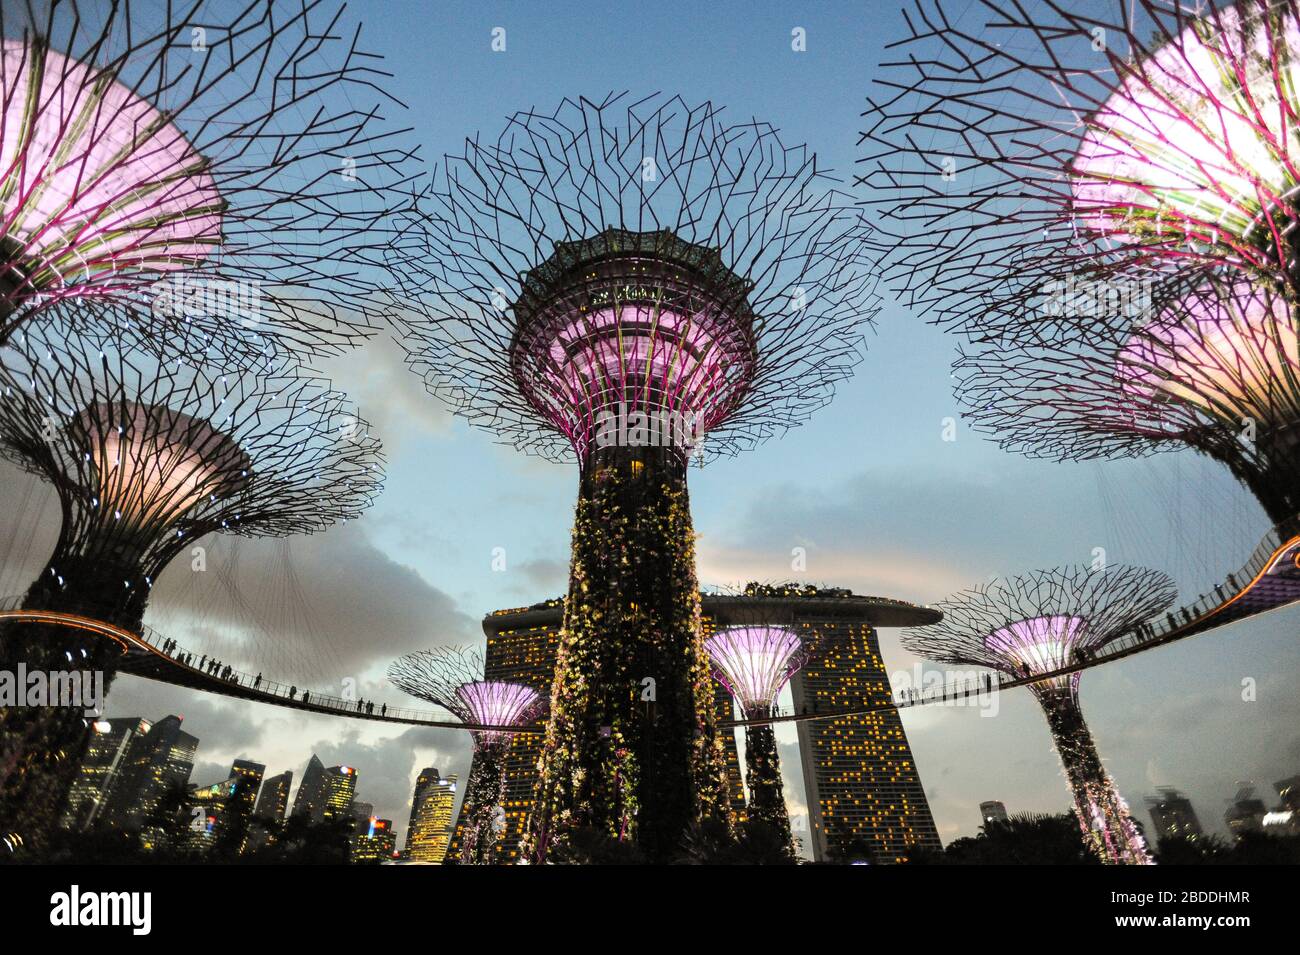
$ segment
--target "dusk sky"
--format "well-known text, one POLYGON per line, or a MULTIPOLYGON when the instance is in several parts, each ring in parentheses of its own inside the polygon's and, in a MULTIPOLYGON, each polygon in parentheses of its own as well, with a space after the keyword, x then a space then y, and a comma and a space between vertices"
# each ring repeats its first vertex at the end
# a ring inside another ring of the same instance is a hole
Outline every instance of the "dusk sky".
MULTIPOLYGON (((858 372, 809 423, 733 460, 715 460, 690 476, 702 584, 795 579, 928 604, 995 575, 1092 560, 1101 547, 1109 563, 1140 563, 1172 574, 1187 604, 1245 563, 1269 525, 1261 509, 1217 463, 1186 452, 1128 461, 1055 464, 1008 454, 958 421, 954 441, 944 441, 945 418, 960 418, 949 373, 957 342, 894 302, 886 299, 858 372), (790 570, 795 547, 807 549, 807 570, 790 570)), ((482 644, 481 617, 493 609, 531 604, 564 592, 577 468, 528 458, 453 419, 403 366, 397 346, 382 337, 322 369, 355 398, 389 456, 387 490, 365 517, 323 534, 280 542, 209 538, 205 572, 179 557, 160 580, 146 621, 188 649, 299 687, 336 693, 350 677, 366 699, 413 706, 383 678, 394 657, 431 644, 482 644), (494 548, 505 548, 506 570, 492 570, 494 548)), ((429 163, 477 133, 494 140, 508 114, 523 108, 551 109, 565 96, 666 92, 726 107, 726 116, 772 122, 787 143, 807 142, 851 186, 862 112, 886 43, 901 31, 896 5, 869 3, 612 5, 596 17, 587 5, 374 0, 350 5, 369 48, 385 56, 394 95, 410 107, 393 120, 413 128, 429 163), (807 51, 791 50, 791 30, 806 29, 807 51), (490 49, 495 27, 505 28, 506 51, 490 49)), ((1271 806, 1274 781, 1300 772, 1299 610, 1292 608, 1086 672, 1081 701, 1107 767, 1143 825, 1151 826, 1143 800, 1160 786, 1176 786, 1189 794, 1207 830, 1224 832, 1222 813, 1239 780, 1253 780, 1271 806), (1255 682, 1255 700, 1243 700, 1244 680, 1255 682)), ((359 768, 359 795, 404 833, 415 775, 426 765, 466 777, 470 750, 468 734, 325 717, 229 700, 122 676, 109 696, 109 716, 181 714, 201 743, 192 783, 215 783, 239 756, 266 763, 268 775, 292 768, 297 782, 310 755, 359 768)), ((1071 799, 1038 704, 1023 689, 1003 695, 995 717, 970 707, 904 710, 904 722, 943 841, 976 832, 980 800, 1000 799, 1013 811, 1065 812, 1071 799)), ((51 553, 59 515, 53 490, 5 466, 2 482, 3 594, 20 594, 51 553)), ((779 732, 792 815, 804 815, 794 730, 779 732)), ((881 642, 891 674, 918 663, 887 630, 881 642)))

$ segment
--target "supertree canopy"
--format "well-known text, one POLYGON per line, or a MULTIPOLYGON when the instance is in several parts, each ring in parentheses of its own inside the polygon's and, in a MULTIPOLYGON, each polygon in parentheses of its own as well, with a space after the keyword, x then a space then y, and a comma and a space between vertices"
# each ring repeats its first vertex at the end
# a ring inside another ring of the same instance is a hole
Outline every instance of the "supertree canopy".
POLYGON ((906 649, 939 662, 990 667, 1019 679, 1046 676, 1028 685, 1045 711, 1072 793, 1085 841, 1108 863, 1147 864, 1151 859, 1126 805, 1103 766, 1078 703, 1080 672, 1055 674, 1087 659, 1090 654, 1166 610, 1177 595, 1172 579, 1160 572, 1137 567, 1065 567, 1004 579, 956 595, 935 605, 944 615, 940 623, 904 631, 902 642, 906 649))
POLYGON ((483 679, 483 654, 463 648, 441 647, 411 654, 397 660, 389 667, 389 678, 400 690, 443 708, 471 727, 475 751, 460 817, 465 820, 460 860, 467 864, 490 864, 495 861, 496 825, 493 821, 505 803, 505 755, 515 728, 540 717, 546 700, 527 685, 483 679))
POLYGON ((618 93, 601 101, 565 100, 553 112, 517 112, 494 141, 469 140, 428 193, 423 255, 413 269, 401 337, 429 389, 474 423, 522 450, 580 464, 569 595, 528 851, 537 862, 579 828, 632 843, 652 862, 671 859, 693 821, 724 814, 720 743, 712 718, 708 659, 703 647, 686 476, 687 463, 713 453, 732 454, 793 425, 827 401, 861 355, 861 332, 876 310, 867 221, 803 147, 786 145, 772 126, 756 121, 729 123, 717 107, 656 94, 639 100, 618 93))
MULTIPOLYGON (((54 322, 53 312, 20 328, 0 351, 0 454, 53 485, 64 515, 53 555, 24 598, 22 608, 93 618, 127 630, 139 629, 153 582, 172 559, 211 532, 271 537, 316 531, 364 512, 382 486, 382 463, 377 441, 343 396, 324 382, 287 367, 224 372, 205 365, 163 364, 151 351, 117 347, 77 328, 104 327, 96 316, 54 322)), ((42 822, 55 818, 85 744, 87 730, 79 710, 55 707, 13 707, 3 711, 0 767, 0 826, 29 830, 39 839, 42 822)), ((9 671, 95 670, 110 683, 122 649, 73 626, 11 622, 0 633, 0 666, 9 671)), ((102 303, 67 307, 103 309, 102 303)))
POLYGON ((1293 0, 1246 0, 1214 6, 1157 0, 1118 0, 1088 7, 1051 0, 1009 5, 985 1, 977 7, 922 0, 906 12, 910 30, 869 109, 863 176, 898 239, 885 272, 940 322, 984 328, 1040 319, 1053 300, 1049 285, 1063 277, 1110 284, 1139 282, 1142 276, 1212 272, 1227 282, 1237 274, 1296 300, 1300 279, 1294 247, 1297 215, 1297 113, 1296 56, 1300 54, 1300 9, 1293 0))
MULTIPOLYGON (((761 719, 773 713, 779 693, 807 659, 807 648, 794 631, 776 626, 736 626, 723 629, 705 642, 706 649, 713 663, 715 676, 739 704, 746 720, 761 719)), ((771 826, 789 843, 791 834, 787 807, 785 803, 775 733, 770 723, 746 723, 746 781, 750 795, 749 818, 771 826)))
POLYGON ((288 351, 329 354, 370 331, 380 310, 388 266, 400 255, 397 211, 408 204, 416 168, 398 130, 385 126, 381 70, 342 21, 342 8, 322 0, 260 0, 237 5, 209 1, 117 0, 108 4, 55 0, 43 5, 6 4, 0 19, 0 342, 41 309, 72 298, 111 298, 123 306, 112 314, 155 344, 229 361, 233 355, 288 351))
POLYGON ((1294 314, 1282 294, 1240 279, 1230 284, 1214 280, 1155 299, 1151 318, 1133 326, 1108 321, 1060 326, 1045 334, 1024 328, 985 337, 964 348, 955 368, 959 395, 975 428, 996 434, 1003 446, 1030 455, 1064 460, 1130 456, 1189 447, 1219 460, 1250 490, 1276 525, 1294 524, 1300 513, 1300 364, 1294 314))

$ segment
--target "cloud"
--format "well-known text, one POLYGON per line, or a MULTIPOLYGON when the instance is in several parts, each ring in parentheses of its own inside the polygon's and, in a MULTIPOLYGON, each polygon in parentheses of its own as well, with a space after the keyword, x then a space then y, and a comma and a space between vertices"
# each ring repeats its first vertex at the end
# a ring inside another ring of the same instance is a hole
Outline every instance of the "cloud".
POLYGON ((331 379, 336 388, 348 394, 355 403, 361 416, 370 424, 372 432, 379 437, 391 459, 412 440, 449 437, 454 419, 444 405, 428 393, 421 378, 407 368, 403 351, 389 334, 380 334, 343 356, 318 363, 320 372, 331 379))
POLYGON ((243 669, 263 671, 268 678, 304 685, 335 684, 343 678, 359 679, 368 669, 384 666, 395 657, 432 644, 477 642, 482 636, 477 621, 460 611, 451 597, 426 582, 414 569, 397 563, 377 548, 361 525, 353 521, 322 534, 285 541, 206 539, 206 570, 196 572, 187 556, 177 559, 160 578, 153 594, 148 622, 157 629, 177 638, 185 649, 229 662, 243 669))

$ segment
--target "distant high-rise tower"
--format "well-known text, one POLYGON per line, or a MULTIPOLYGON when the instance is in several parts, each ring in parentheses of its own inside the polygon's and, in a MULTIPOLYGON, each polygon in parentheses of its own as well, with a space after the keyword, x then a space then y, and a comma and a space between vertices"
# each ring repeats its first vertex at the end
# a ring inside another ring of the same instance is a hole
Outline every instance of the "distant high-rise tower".
POLYGON ((265 765, 245 759, 237 759, 232 763, 231 776, 240 780, 237 800, 241 814, 248 820, 253 816, 257 797, 266 769, 265 765))
POLYGON ((1239 839, 1247 833, 1260 831, 1263 827, 1263 820, 1268 811, 1265 803, 1257 798, 1254 784, 1250 782, 1238 782, 1238 791, 1224 817, 1227 827, 1234 837, 1239 839))
POLYGON ((435 766, 421 770, 414 791, 410 818, 405 845, 406 853, 412 861, 440 865, 445 859, 451 839, 453 812, 457 789, 457 775, 453 774, 444 778, 435 766))
POLYGON ((292 785, 293 771, 286 771, 265 781, 256 803, 254 816, 267 819, 275 823, 285 822, 289 793, 292 785))
POLYGON ((1008 821, 1008 814, 1004 804, 1000 801, 992 800, 980 802, 980 811, 983 825, 991 823, 1004 822, 1008 821))
MULTIPOLYGON (((878 862, 906 858, 910 847, 942 848, 896 709, 867 715, 800 723, 800 747, 809 808, 810 846, 818 860, 844 854, 855 841, 867 844, 878 862)), ((844 589, 752 585, 739 595, 702 594, 703 630, 706 638, 726 626, 760 623, 788 626, 817 637, 812 660, 791 682, 797 708, 839 710, 864 702, 889 701, 891 697, 873 626, 905 626, 939 619, 936 612, 891 599, 857 596, 844 589), (810 667, 818 676, 809 683, 810 667)), ((542 691, 550 688, 564 605, 556 598, 528 608, 496 611, 482 621, 487 640, 486 677, 525 683, 542 691)), ((540 735, 520 733, 515 737, 507 756, 507 826, 498 844, 502 858, 517 858, 519 838, 532 807, 540 735)), ((746 809, 734 731, 723 734, 732 815, 739 818, 746 809)), ((714 681, 715 703, 720 720, 733 718, 733 703, 723 686, 714 681)), ((454 857, 458 845, 454 836, 449 857, 454 857)))
POLYGON ((395 846, 395 837, 392 821, 371 815, 364 820, 358 819, 357 828, 351 840, 350 860, 355 864, 376 864, 392 858, 395 846))
POLYGON ((1196 839, 1203 835, 1202 827, 1190 800, 1175 788, 1162 788, 1158 797, 1148 797, 1147 801, 1157 839, 1170 838, 1196 839))
POLYGON ((337 766, 326 768, 317 756, 313 755, 305 771, 294 801, 293 816, 306 815, 313 824, 350 818, 357 780, 357 772, 353 767, 337 766))
POLYGON ((314 821, 319 821, 324 798, 324 783, 325 767, 319 758, 313 754, 305 769, 294 800, 292 816, 305 816, 314 821))
POLYGON ((350 816, 357 783, 357 772, 354 768, 346 766, 329 767, 325 772, 325 796, 321 811, 321 821, 327 822, 339 819, 346 819, 350 816))
POLYGON ((117 828, 142 830, 146 849, 157 844, 159 833, 149 822, 162 807, 164 799, 186 786, 192 773, 199 740, 181 729, 182 717, 169 715, 153 724, 131 747, 120 785, 112 793, 105 811, 109 814, 109 824, 117 828))
MULTIPOLYGON (((806 721, 797 723, 809 817, 810 846, 816 861, 844 858, 866 849, 877 864, 904 862, 917 850, 939 851, 942 847, 898 711, 890 705, 867 714, 806 721)), ((819 635, 818 649, 812 660, 790 680, 795 712, 813 714, 866 704, 890 704, 893 696, 880 650, 870 605, 860 606, 848 600, 808 600, 809 608, 796 607, 796 624, 819 635)))
POLYGON ((79 775, 72 788, 62 823, 64 828, 76 830, 91 829, 104 821, 104 811, 114 791, 120 786, 134 746, 149 730, 152 724, 137 717, 98 720, 94 725, 86 756, 82 762, 79 775))

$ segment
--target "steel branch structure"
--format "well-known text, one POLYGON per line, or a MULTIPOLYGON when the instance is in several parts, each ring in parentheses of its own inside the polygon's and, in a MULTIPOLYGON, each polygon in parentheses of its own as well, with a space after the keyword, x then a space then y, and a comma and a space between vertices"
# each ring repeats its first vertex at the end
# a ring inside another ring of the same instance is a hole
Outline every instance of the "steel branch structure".
MULTIPOLYGON (((388 670, 390 681, 404 692, 446 709, 464 724, 500 726, 524 725, 542 715, 546 700, 533 689, 522 684, 484 680, 482 653, 464 648, 442 647, 406 655, 393 663, 388 670)), ((460 857, 466 864, 491 864, 495 859, 496 836, 504 819, 505 777, 504 757, 513 733, 500 729, 471 731, 474 743, 473 767, 460 814, 465 821, 460 857)))
MULTIPOLYGON (((772 626, 736 626, 723 629, 706 641, 705 647, 714 665, 714 674, 738 703, 746 720, 759 719, 773 715, 780 692, 808 658, 808 647, 793 630, 772 626)), ((788 843, 791 835, 788 811, 785 802, 774 726, 768 723, 747 723, 745 727, 746 751, 746 781, 749 792, 748 817, 770 826, 788 843)))
POLYGON ((1300 278, 1295 251, 1300 139, 1297 135, 1297 60, 1300 55, 1300 10, 1294 0, 1245 0, 1217 5, 1161 0, 1117 0, 1086 6, 1054 0, 1007 4, 985 0, 977 6, 922 0, 904 12, 910 29, 868 109, 862 174, 887 229, 898 236, 885 273, 912 303, 946 325, 983 329, 1040 321, 1060 304, 1053 287, 1063 280, 1127 286, 1173 274, 1185 280, 1208 273, 1230 282, 1239 277, 1296 299, 1300 278))
POLYGON ((1294 312, 1281 294, 1239 279, 1233 285, 1211 280, 1156 302, 1149 320, 1129 327, 1104 321, 1058 327, 1046 334, 1023 328, 985 337, 965 348, 955 367, 959 396, 974 427, 995 434, 1003 446, 1032 456, 1072 460, 1141 455, 1188 446, 1222 462, 1260 502, 1275 526, 1293 528, 1300 511, 1300 356, 1294 312))
POLYGON ((124 331, 133 329, 158 348, 229 363, 235 356, 274 353, 331 354, 372 331, 381 312, 389 267, 400 259, 401 216, 418 179, 413 153, 382 113, 400 107, 384 91, 379 58, 365 52, 332 0, 259 0, 236 4, 199 0, 113 0, 6 3, 0 18, 0 342, 42 309, 70 299, 111 298, 124 331))
MULTIPOLYGON (((153 582, 172 559, 211 532, 270 537, 314 532, 364 512, 382 487, 382 459, 377 442, 342 394, 291 367, 227 372, 175 362, 165 364, 143 347, 117 349, 77 329, 103 327, 108 321, 92 314, 58 322, 52 312, 24 325, 0 351, 0 454, 53 485, 64 515, 54 554, 23 600, 23 608, 79 614, 138 632, 153 582)), ((3 713, 3 752, 0 756, 0 826, 19 821, 37 831, 47 817, 34 806, 56 813, 84 747, 86 730, 80 711, 16 706, 3 713)), ((14 624, 0 633, 0 659, 10 672, 21 663, 29 671, 102 670, 107 684, 117 669, 118 651, 101 639, 68 628, 14 624)), ((104 310, 102 303, 68 303, 57 315, 72 309, 104 310)))
POLYGON ((732 454, 800 422, 827 401, 860 358, 862 330, 878 308, 867 221, 805 146, 785 145, 774 127, 758 121, 730 123, 718 106, 659 95, 635 101, 625 92, 600 100, 566 100, 551 112, 516 112, 494 141, 467 140, 463 154, 446 157, 444 173, 428 197, 427 253, 411 272, 414 307, 403 330, 410 344, 411 363, 432 391, 470 420, 522 450, 556 460, 585 459, 598 410, 669 411, 700 415, 710 454, 732 454))
POLYGON ((724 813, 720 748, 711 708, 712 693, 702 636, 686 478, 688 461, 737 452, 800 422, 827 400, 861 355, 862 330, 877 309, 869 225, 804 146, 785 145, 774 127, 756 120, 729 123, 716 106, 657 94, 637 101, 626 93, 562 102, 553 112, 517 112, 495 140, 469 140, 426 195, 425 254, 412 270, 401 337, 430 391, 471 421, 520 450, 579 463, 580 484, 565 622, 529 848, 538 862, 580 828, 609 839, 633 842, 652 861, 670 860, 693 821, 724 813))
MULTIPOLYGON (((901 641, 907 650, 940 662, 988 667, 1019 678, 1051 673, 1087 657, 1167 609, 1176 597, 1176 586, 1165 574, 1144 568, 1118 567, 1102 570, 1086 567, 1064 567, 1001 580, 958 594, 935 605, 945 614, 939 624, 906 630, 901 641)), ((1084 839, 1106 863, 1147 864, 1151 859, 1126 805, 1103 766, 1079 706, 1079 672, 1033 683, 1030 687, 1044 709, 1070 786, 1084 839)))

